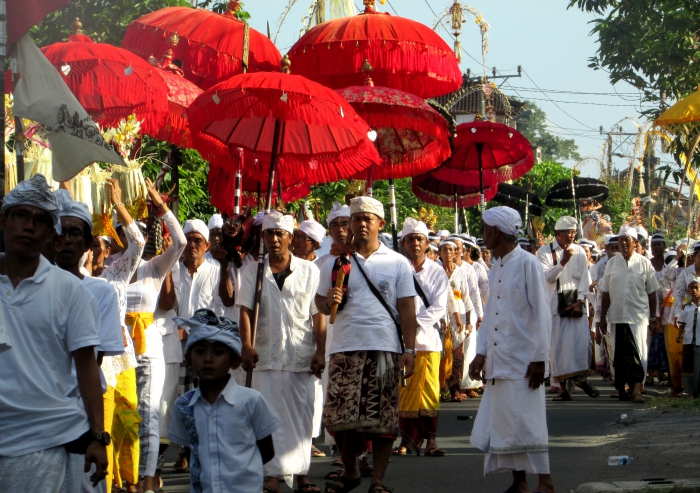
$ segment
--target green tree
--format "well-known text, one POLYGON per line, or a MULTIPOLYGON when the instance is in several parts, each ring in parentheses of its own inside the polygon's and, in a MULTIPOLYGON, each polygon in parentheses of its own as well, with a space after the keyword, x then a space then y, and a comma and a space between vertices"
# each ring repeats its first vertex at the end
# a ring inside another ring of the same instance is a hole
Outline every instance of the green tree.
POLYGON ((517 121, 517 130, 525 136, 531 143, 535 147, 541 147, 542 151, 542 159, 545 161, 561 161, 572 160, 577 161, 581 160, 581 156, 578 152, 578 147, 574 139, 567 139, 554 135, 547 130, 547 122, 546 113, 535 104, 526 100, 528 109, 531 113, 517 121))
MULTIPOLYGON (((535 164, 531 170, 524 176, 515 182, 517 184, 525 188, 529 188, 534 196, 539 197, 544 207, 544 200, 549 189, 555 184, 560 181, 571 177, 572 170, 558 162, 550 160, 535 164)), ((573 202, 571 208, 543 207, 543 214, 541 217, 545 224, 543 234, 546 236, 554 233, 554 226, 558 218, 564 215, 573 215, 573 202)))
MULTIPOLYGON (((608 199, 604 201, 602 205, 601 213, 609 215, 613 226, 613 231, 617 232, 620 226, 628 221, 632 211, 632 200, 634 197, 625 182, 621 184, 613 180, 609 184, 609 192, 608 199)), ((650 226, 645 224, 645 227, 648 231, 650 226)))

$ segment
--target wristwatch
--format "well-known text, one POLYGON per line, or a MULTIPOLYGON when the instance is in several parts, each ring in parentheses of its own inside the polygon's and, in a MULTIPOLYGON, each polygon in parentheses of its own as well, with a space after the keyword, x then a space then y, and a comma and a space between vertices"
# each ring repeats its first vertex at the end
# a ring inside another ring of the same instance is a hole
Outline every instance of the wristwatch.
POLYGON ((111 442, 111 438, 109 433, 108 432, 104 432, 98 433, 93 432, 92 431, 91 436, 92 441, 96 441, 100 443, 105 446, 108 446, 111 442))
POLYGON ((655 322, 657 321, 657 317, 652 317, 648 320, 650 320, 650 322, 655 322))
POLYGON ((405 350, 404 348, 404 353, 408 353, 412 354, 414 358, 416 357, 417 353, 418 352, 414 349, 412 349, 406 348, 405 350))

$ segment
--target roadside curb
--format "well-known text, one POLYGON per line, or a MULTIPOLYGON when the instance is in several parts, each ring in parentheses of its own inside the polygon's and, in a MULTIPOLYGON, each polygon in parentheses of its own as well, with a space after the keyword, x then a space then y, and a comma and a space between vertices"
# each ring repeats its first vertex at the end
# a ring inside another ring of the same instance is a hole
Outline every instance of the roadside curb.
POLYGON ((632 481, 598 482, 584 483, 570 493, 640 493, 644 492, 665 493, 700 493, 700 479, 689 479, 667 480, 663 478, 656 478, 639 481, 632 481))

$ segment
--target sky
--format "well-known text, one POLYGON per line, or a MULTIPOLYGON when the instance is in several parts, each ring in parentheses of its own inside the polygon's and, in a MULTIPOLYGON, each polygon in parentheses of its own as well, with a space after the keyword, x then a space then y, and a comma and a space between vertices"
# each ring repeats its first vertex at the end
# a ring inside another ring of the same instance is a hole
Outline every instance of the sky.
MULTIPOLYGON (((503 74, 516 74, 518 64, 523 68, 523 77, 510 79, 500 87, 507 95, 531 100, 546 112, 550 131, 565 138, 574 138, 582 156, 600 159, 605 136, 600 135, 600 126, 606 132, 626 117, 631 117, 640 124, 646 123, 639 116, 639 94, 633 87, 625 83, 610 84, 607 73, 588 68, 588 59, 596 54, 596 37, 590 36, 592 15, 573 8, 567 10, 568 0, 477 0, 471 4, 489 24, 489 48, 486 57, 486 72, 489 76, 494 66, 503 74)), ((452 4, 452 0, 390 0, 384 5, 377 4, 377 10, 400 15, 432 26, 437 17, 452 4)), ((268 22, 274 39, 278 20, 285 7, 295 0, 247 0, 244 7, 251 15, 250 26, 266 34, 268 22)), ((476 74, 481 74, 481 39, 479 29, 472 16, 465 16, 461 38, 462 48, 478 61, 463 53, 461 67, 464 72, 468 67, 476 74)), ((296 0, 280 30, 276 45, 284 55, 298 38, 303 19, 313 0, 296 0)), ((584 176, 598 177, 600 173, 596 161, 587 161, 579 166, 584 176)), ((631 154, 633 138, 615 137, 614 148, 621 144, 618 153, 631 154)), ((436 30, 451 47, 455 44, 444 23, 436 30)), ((634 133, 637 128, 629 118, 622 123, 623 132, 634 133)), ((614 158, 615 168, 621 169, 629 166, 629 158, 614 158)), ((662 156, 662 161, 670 161, 670 156, 662 156)), ((357 7, 361 6, 361 0, 354 0, 357 7)))

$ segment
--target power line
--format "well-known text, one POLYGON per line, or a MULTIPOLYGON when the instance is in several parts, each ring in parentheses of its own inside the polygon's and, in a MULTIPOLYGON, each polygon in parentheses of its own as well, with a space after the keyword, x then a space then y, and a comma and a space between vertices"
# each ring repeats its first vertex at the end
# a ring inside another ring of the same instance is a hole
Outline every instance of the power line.
MULTIPOLYGON (((443 23, 442 19, 439 19, 439 16, 435 12, 429 3, 428 0, 424 0, 424 1, 431 11, 440 24, 450 37, 455 41, 456 38, 447 28, 443 23)), ((460 45, 461 49, 466 55, 477 63, 481 65, 483 64, 483 61, 478 60, 469 53, 460 45)))
POLYGON ((611 96, 613 97, 625 95, 639 95, 636 93, 602 92, 588 92, 576 91, 553 89, 538 89, 522 87, 517 87, 517 89, 527 92, 545 92, 557 94, 565 94, 584 95, 607 96, 611 96))
POLYGON ((544 98, 539 98, 527 97, 526 100, 537 101, 549 101, 553 103, 571 104, 590 105, 612 107, 632 107, 636 109, 638 105, 630 104, 617 104, 601 103, 589 102, 571 101, 553 100, 550 98, 542 99, 544 98))
POLYGON ((394 14, 398 16, 399 15, 396 10, 393 6, 390 1, 387 0, 388 5, 389 5, 394 12, 394 14))

